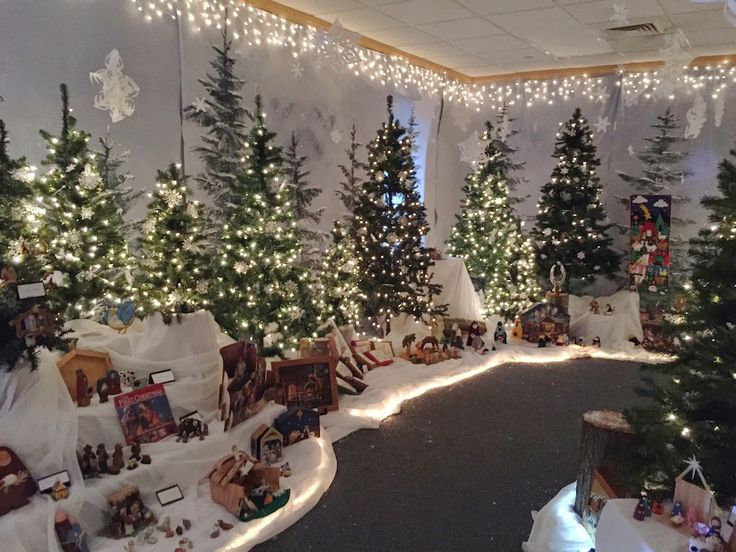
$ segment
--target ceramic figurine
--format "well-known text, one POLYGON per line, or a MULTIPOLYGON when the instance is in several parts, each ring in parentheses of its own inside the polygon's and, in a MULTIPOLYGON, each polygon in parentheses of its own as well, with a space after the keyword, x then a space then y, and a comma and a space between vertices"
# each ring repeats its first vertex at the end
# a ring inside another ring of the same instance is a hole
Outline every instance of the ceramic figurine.
POLYGON ((70 516, 64 510, 58 510, 54 517, 54 528, 63 552, 89 552, 89 548, 87 542, 87 536, 86 532, 82 530, 78 520, 70 516))
POLYGON ((89 406, 92 393, 87 377, 82 369, 76 369, 76 387, 77 405, 81 407, 89 406))
POLYGON ((112 458, 112 462, 108 469, 108 473, 115 475, 120 473, 125 464, 123 457, 123 448, 122 444, 118 443, 114 447, 112 458))
POLYGON ((97 477, 99 472, 96 455, 92 451, 92 446, 88 444, 84 446, 83 452, 81 457, 80 468, 85 479, 97 477))
POLYGON ((477 352, 483 353, 487 351, 484 346, 486 345, 484 341, 479 334, 472 336, 471 347, 477 352))
POLYGON ((712 517, 710 522, 708 531, 707 536, 717 535, 720 536, 722 524, 720 518, 716 516, 712 517))
POLYGON ((154 535, 154 527, 148 527, 140 534, 138 538, 140 542, 144 542, 148 544, 155 544, 159 541, 154 535))
POLYGON ((652 513, 652 502, 650 498, 646 497, 642 500, 644 500, 644 507, 645 517, 651 517, 652 513))
POLYGON ((494 332, 494 341, 503 343, 507 343, 507 335, 505 330, 501 321, 499 321, 494 332))
POLYGON ((292 472, 290 466, 288 462, 285 463, 281 465, 281 474, 283 477, 287 477, 291 476, 292 472))
POLYGON ((204 429, 205 424, 201 420, 190 417, 191 418, 186 418, 181 421, 178 428, 178 434, 176 440, 178 442, 182 441, 186 444, 190 438, 198 437, 200 441, 204 439, 205 434, 204 429))
POLYGON ((614 310, 611 304, 607 303, 604 311, 604 315, 608 315, 609 316, 613 314, 614 312, 614 310))
POLYGON ((653 500, 652 507, 652 514, 655 515, 661 515, 664 513, 664 509, 663 504, 661 499, 657 498, 653 500))
POLYGON ((108 461, 110 457, 108 453, 105 448, 105 445, 101 443, 98 445, 96 453, 97 455, 98 469, 100 473, 111 473, 108 461))
POLYGON ((540 336, 538 342, 538 346, 539 348, 543 348, 547 346, 544 336, 540 336))
POLYGON ((111 515, 107 533, 111 538, 116 539, 133 536, 148 527, 155 525, 157 519, 154 513, 142 502, 138 486, 128 484, 108 497, 111 515))
POLYGON ((69 494, 69 490, 67 486, 57 479, 51 489, 51 496, 54 501, 62 500, 68 498, 69 494))
POLYGON ((602 347, 601 346, 601 340, 599 336, 597 336, 593 338, 592 342, 592 346, 602 347))
POLYGON ((461 330, 458 324, 454 323, 452 327, 453 335, 453 340, 452 342, 454 347, 458 349, 464 349, 463 339, 461 330))
POLYGON ((106 378, 99 378, 96 384, 96 387, 99 398, 100 403, 104 403, 108 401, 109 387, 106 378))
POLYGON ((580 346, 584 346, 584 342, 583 338, 578 338, 577 341, 577 345, 580 346))
POLYGON ((473 347, 473 338, 477 336, 480 337, 481 332, 480 329, 480 325, 477 321, 473 321, 470 325, 468 332, 468 336, 466 346, 473 347))
POLYGON ((123 545, 123 548, 124 552, 136 552, 136 547, 135 542, 131 540, 132 541, 128 541, 127 545, 123 545))
POLYGON ((139 462, 141 458, 141 447, 140 443, 139 443, 136 438, 131 445, 131 458, 135 458, 139 462))
POLYGON ((599 305, 597 301, 593 299, 590 303, 590 312, 597 315, 600 314, 599 309, 599 305))
POLYGON ((633 518, 639 521, 643 521, 646 516, 645 511, 644 500, 642 497, 638 502, 635 509, 633 514, 633 518))
POLYGON ((121 393, 121 376, 119 372, 113 369, 113 370, 108 371, 106 381, 107 379, 108 391, 108 395, 115 395, 121 393))
POLYGON ((137 468, 138 466, 138 460, 134 457, 130 457, 128 460, 127 466, 127 470, 133 470, 137 468))
POLYGON ((682 515, 683 511, 682 506, 682 504, 678 501, 674 503, 671 511, 671 515, 682 515))

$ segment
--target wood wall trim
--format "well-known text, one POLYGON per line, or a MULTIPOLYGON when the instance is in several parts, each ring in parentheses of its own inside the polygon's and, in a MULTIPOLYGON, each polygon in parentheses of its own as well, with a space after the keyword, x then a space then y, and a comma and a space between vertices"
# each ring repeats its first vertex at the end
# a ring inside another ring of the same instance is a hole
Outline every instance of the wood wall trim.
MULTIPOLYGON (((412 64, 444 75, 465 84, 479 84, 505 82, 511 81, 546 80, 576 76, 598 77, 617 73, 622 66, 626 72, 641 72, 652 71, 662 67, 664 63, 660 60, 642 62, 624 63, 620 65, 604 65, 541 70, 472 77, 451 68, 435 63, 430 60, 409 53, 387 44, 361 35, 359 45, 389 56, 400 56, 412 64)), ((330 29, 332 23, 310 14, 272 0, 239 0, 243 3, 278 16, 291 22, 325 31, 330 29)), ((725 61, 736 66, 736 53, 720 55, 702 56, 694 59, 690 64, 691 67, 698 66, 716 65, 725 61)))

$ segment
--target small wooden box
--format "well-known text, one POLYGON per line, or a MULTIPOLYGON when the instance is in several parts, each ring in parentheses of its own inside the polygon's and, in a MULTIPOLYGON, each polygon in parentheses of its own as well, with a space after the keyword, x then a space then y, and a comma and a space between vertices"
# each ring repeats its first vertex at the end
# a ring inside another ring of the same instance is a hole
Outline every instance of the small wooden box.
POLYGON ((81 349, 73 349, 57 361, 57 366, 60 371, 63 380, 71 396, 73 401, 77 402, 76 389, 76 370, 81 369, 87 377, 89 385, 95 390, 97 380, 107 376, 108 371, 112 368, 112 362, 108 353, 81 349))

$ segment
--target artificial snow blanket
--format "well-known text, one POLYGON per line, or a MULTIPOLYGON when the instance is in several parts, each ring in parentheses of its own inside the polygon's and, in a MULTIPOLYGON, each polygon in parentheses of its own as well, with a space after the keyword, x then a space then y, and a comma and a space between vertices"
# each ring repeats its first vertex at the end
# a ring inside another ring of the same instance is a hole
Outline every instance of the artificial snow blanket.
POLYGON ((627 291, 620 291, 612 295, 595 298, 591 296, 569 296, 570 335, 583 339, 586 344, 591 343, 594 337, 600 337, 602 347, 617 348, 625 347, 630 338, 634 337, 640 341, 644 338, 640 320, 639 305, 639 293, 627 291), (599 307, 599 314, 591 313, 591 303, 594 299, 599 307), (609 315, 605 314, 607 304, 612 306, 614 312, 609 315))

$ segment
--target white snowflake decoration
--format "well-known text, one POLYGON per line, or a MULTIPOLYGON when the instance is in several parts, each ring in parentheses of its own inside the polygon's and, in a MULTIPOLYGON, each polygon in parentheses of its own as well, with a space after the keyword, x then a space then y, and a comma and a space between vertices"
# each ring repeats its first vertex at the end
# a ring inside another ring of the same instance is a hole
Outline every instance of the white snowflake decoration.
POLYGON ((204 113, 208 111, 208 107, 204 98, 200 97, 196 97, 193 103, 192 102, 192 107, 195 111, 200 113, 204 113))
POLYGON ((172 291, 168 296, 168 304, 171 304, 176 305, 182 303, 183 299, 183 297, 180 291, 176 290, 177 291, 172 291))
POLYGON ((656 96, 662 98, 672 95, 677 88, 681 86, 683 82, 682 78, 685 74, 686 68, 693 56, 689 54, 683 49, 686 44, 683 38, 678 34, 665 35, 665 47, 658 51, 664 62, 664 66, 659 71, 660 79, 660 83, 655 92, 656 96))
POLYGON ((92 190, 103 184, 102 183, 102 179, 92 166, 91 164, 87 164, 79 178, 79 186, 86 190, 92 190))
POLYGON ((302 77, 304 73, 304 68, 301 62, 297 61, 292 64, 292 65, 290 70, 294 78, 298 78, 297 79, 302 77))
POLYGON ((460 160, 474 168, 485 162, 485 153, 486 145, 477 131, 473 131, 473 133, 464 141, 457 144, 461 154, 460 160))
POLYGON ((361 49, 358 44, 360 38, 359 34, 346 29, 340 24, 339 20, 335 20, 328 32, 318 31, 315 35, 316 46, 325 58, 326 57, 333 70, 340 70, 344 65, 359 62, 362 55, 361 49))
POLYGON ((542 232, 544 236, 549 236, 553 233, 552 232, 551 228, 545 228, 542 232))
POLYGON ((389 244, 390 243, 396 243, 394 242, 398 241, 398 236, 394 233, 389 233, 386 238, 389 244))
POLYGON ((578 255, 576 255, 578 259, 582 260, 586 257, 586 253, 582 251, 581 251, 576 254, 578 255))
POLYGON ((81 241, 81 235, 78 230, 72 229, 67 233, 66 240, 67 244, 72 248, 76 248, 80 245, 81 241))
POLYGON ((92 218, 93 214, 93 209, 89 207, 85 206, 86 207, 82 207, 80 214, 82 220, 88 220, 92 218))
POLYGON ((23 166, 11 172, 11 177, 17 180, 28 184, 32 183, 36 179, 36 175, 35 171, 33 167, 23 166))
POLYGON ((624 2, 620 4, 613 4, 613 13, 609 19, 614 22, 622 26, 630 24, 629 23, 630 10, 624 2))
POLYGON ((86 270, 78 274, 78 278, 83 281, 90 281, 97 277, 97 272, 94 267, 91 267, 86 270))
POLYGON ((170 209, 174 208, 182 202, 183 198, 182 194, 176 190, 171 189, 161 192, 164 201, 170 209))
POLYGON ((603 117, 599 116, 597 120, 594 124, 597 133, 606 133, 611 123, 608 117, 603 117))
POLYGON ((186 240, 182 246, 184 250, 190 253, 197 254, 202 253, 203 249, 200 243, 192 240, 186 240))
POLYGON ((247 270, 247 265, 245 262, 241 261, 237 261, 234 265, 234 270, 239 274, 244 274, 247 270))
POLYGON ((156 224, 154 220, 150 218, 143 223, 142 228, 144 233, 149 234, 153 233, 156 229, 156 224))
POLYGON ((600 271, 601 267, 600 265, 596 265, 593 267, 594 271, 600 271))
POLYGON ((140 88, 131 77, 124 75, 122 71, 124 64, 117 49, 113 49, 105 58, 105 68, 90 73, 90 79, 93 84, 103 85, 101 91, 95 95, 94 106, 98 109, 109 111, 112 122, 116 123, 133 114, 135 109, 133 99, 139 95, 140 88))
POLYGON ((703 127, 706 121, 706 113, 707 105, 700 92, 695 95, 694 105, 687 111, 686 118, 688 123, 683 137, 687 139, 697 138, 700 134, 703 127))
POLYGON ((209 290, 209 281, 204 281, 198 282, 196 286, 196 291, 201 295, 206 294, 209 290))
POLYGON ((284 287, 288 293, 292 294, 296 292, 297 290, 297 286, 295 282, 290 280, 285 283, 284 287))
POLYGON ((199 215, 197 206, 193 203, 189 203, 186 208, 186 212, 188 216, 194 219, 197 219, 199 215))
POLYGON ((636 153, 633 147, 634 146, 630 144, 627 148, 628 155, 633 157, 635 154, 636 153))
POLYGON ((338 129, 333 129, 330 133, 330 138, 334 144, 338 144, 342 142, 343 138, 343 133, 338 129))

